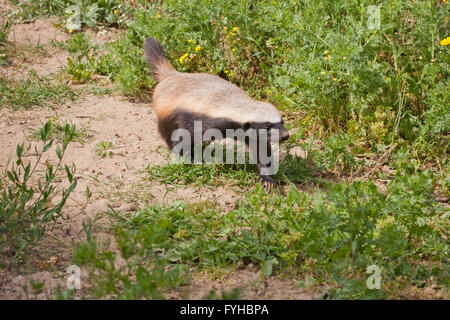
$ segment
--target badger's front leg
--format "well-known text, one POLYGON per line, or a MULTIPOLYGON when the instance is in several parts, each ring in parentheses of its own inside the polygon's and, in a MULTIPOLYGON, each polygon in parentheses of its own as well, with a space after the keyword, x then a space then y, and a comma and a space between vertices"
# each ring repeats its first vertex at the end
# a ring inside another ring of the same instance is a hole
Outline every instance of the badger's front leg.
POLYGON ((275 161, 272 148, 270 143, 267 139, 263 138, 263 139, 259 138, 257 145, 257 167, 259 175, 259 180, 262 184, 265 189, 270 190, 276 186, 276 180, 274 179, 275 161))

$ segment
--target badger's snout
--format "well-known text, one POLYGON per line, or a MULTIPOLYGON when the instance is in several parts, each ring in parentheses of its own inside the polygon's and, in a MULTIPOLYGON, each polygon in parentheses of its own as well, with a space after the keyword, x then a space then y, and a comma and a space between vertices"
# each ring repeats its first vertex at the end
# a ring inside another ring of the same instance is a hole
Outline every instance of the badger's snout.
POLYGON ((290 136, 288 131, 283 127, 280 131, 280 137, 279 135, 280 142, 283 142, 289 139, 290 136))
POLYGON ((275 125, 272 129, 272 130, 274 129, 278 131, 278 138, 279 142, 283 142, 287 140, 288 140, 289 136, 290 136, 289 133, 281 122, 279 124, 275 125))

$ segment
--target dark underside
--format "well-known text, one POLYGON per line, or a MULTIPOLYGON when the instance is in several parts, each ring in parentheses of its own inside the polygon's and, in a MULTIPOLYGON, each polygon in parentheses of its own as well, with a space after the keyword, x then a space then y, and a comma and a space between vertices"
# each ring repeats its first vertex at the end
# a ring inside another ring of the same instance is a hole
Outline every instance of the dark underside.
POLYGON ((161 135, 169 147, 172 149, 174 142, 171 140, 173 132, 177 129, 185 129, 189 131, 193 139, 194 135, 194 122, 198 121, 201 126, 201 132, 203 135, 207 129, 216 129, 220 131, 223 137, 226 137, 226 129, 241 129, 245 131, 251 128, 258 130, 259 129, 268 129, 282 127, 282 122, 274 124, 267 122, 248 122, 244 123, 224 117, 215 118, 198 113, 193 113, 182 110, 177 110, 166 117, 158 119, 158 128, 161 135))
POLYGON ((185 129, 189 131, 192 137, 194 137, 194 122, 199 121, 199 126, 201 123, 201 131, 202 135, 207 129, 218 129, 224 137, 226 133, 226 129, 238 129, 240 128, 245 130, 244 124, 225 118, 213 118, 205 115, 183 111, 176 111, 166 117, 160 118, 158 122, 158 128, 160 133, 170 148, 172 148, 173 144, 171 140, 173 132, 177 129, 185 129))

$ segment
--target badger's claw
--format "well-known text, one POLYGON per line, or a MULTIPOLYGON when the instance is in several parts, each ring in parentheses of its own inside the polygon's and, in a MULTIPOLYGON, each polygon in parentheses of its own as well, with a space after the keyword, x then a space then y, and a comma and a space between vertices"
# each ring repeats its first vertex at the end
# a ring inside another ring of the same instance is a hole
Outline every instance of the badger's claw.
POLYGON ((275 188, 276 184, 277 184, 275 179, 270 176, 260 176, 260 178, 259 179, 263 187, 266 191, 270 191, 275 188))

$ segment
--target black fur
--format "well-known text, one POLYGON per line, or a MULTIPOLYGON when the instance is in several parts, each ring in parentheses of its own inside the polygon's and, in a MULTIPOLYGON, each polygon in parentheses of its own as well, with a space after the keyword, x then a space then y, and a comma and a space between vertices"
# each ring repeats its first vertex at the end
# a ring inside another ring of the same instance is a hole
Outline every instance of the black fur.
POLYGON ((194 121, 202 121, 202 133, 211 128, 215 128, 221 131, 225 137, 226 129, 237 129, 241 128, 245 130, 243 125, 235 121, 224 118, 213 118, 205 115, 192 113, 183 110, 173 111, 168 117, 160 118, 158 122, 158 128, 161 135, 168 145, 172 150, 173 144, 171 140, 172 134, 174 130, 181 128, 188 130, 193 138, 194 132, 194 121))
POLYGON ((160 44, 155 38, 150 37, 145 40, 143 47, 144 51, 145 51, 148 63, 150 65, 152 72, 152 76, 157 80, 159 67, 166 59, 163 48, 160 44))
MULTIPOLYGON (((214 118, 202 114, 189 112, 182 110, 176 110, 167 117, 159 119, 158 124, 159 132, 170 148, 172 148, 171 138, 173 131, 179 128, 183 128, 189 131, 193 136, 194 132, 194 121, 202 121, 203 134, 208 129, 214 128, 220 130, 225 137, 226 133, 226 129, 242 129, 245 131, 251 128, 256 129, 284 129, 282 122, 277 123, 259 122, 244 123, 244 124, 238 122, 227 118, 214 118)), ((287 139, 286 135, 282 140, 287 139)))

